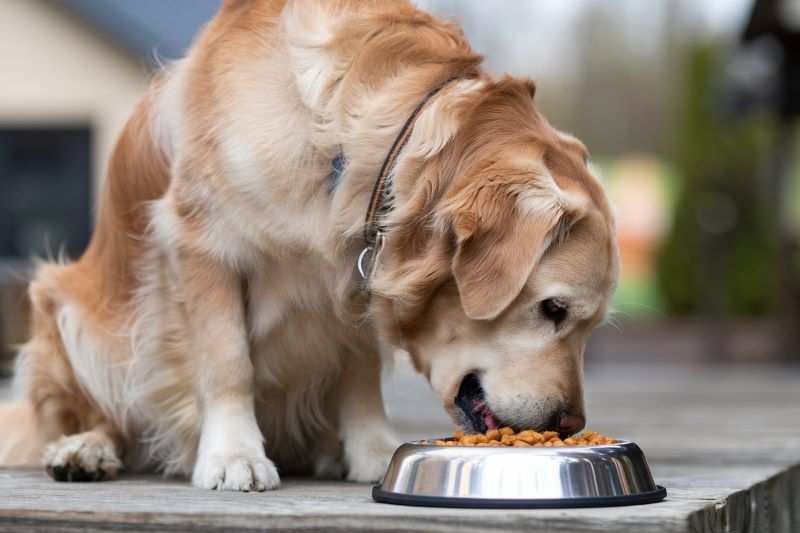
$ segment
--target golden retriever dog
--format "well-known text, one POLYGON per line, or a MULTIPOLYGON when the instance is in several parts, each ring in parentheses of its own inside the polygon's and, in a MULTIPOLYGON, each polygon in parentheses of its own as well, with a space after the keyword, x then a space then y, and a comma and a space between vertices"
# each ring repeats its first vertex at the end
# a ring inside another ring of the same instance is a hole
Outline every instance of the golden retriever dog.
POLYGON ((458 27, 419 11, 410 2, 390 0, 228 0, 199 36, 187 56, 157 77, 123 130, 110 163, 90 245, 77 262, 40 264, 30 285, 32 336, 19 352, 16 399, 0 408, 0 465, 42 463, 56 480, 96 480, 114 477, 123 467, 187 475, 198 488, 241 491, 273 489, 279 485, 279 470, 365 482, 380 479, 397 444, 383 410, 380 382, 382 363, 395 352, 407 352, 454 420, 472 432, 502 425, 573 433, 583 428, 582 359, 587 336, 607 312, 619 272, 612 213, 600 182, 587 165, 588 153, 579 141, 552 128, 533 105, 533 82, 488 76, 458 27))

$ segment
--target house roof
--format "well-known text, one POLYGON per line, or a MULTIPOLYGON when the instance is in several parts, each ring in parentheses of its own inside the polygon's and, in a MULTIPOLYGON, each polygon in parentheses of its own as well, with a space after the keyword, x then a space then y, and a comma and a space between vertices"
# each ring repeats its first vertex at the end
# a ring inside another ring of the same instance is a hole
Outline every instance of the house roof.
POLYGON ((58 3, 105 36, 137 56, 154 65, 160 59, 174 59, 182 57, 200 27, 213 17, 220 5, 220 0, 62 0, 58 3))

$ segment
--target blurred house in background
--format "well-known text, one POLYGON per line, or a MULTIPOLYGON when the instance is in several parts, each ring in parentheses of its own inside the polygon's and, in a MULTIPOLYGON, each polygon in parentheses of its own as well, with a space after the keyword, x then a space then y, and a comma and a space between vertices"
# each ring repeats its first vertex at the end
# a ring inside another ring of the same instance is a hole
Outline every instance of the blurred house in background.
POLYGON ((25 336, 26 309, 22 278, 31 257, 64 254, 70 258, 79 255, 89 239, 93 204, 116 136, 148 84, 149 72, 160 60, 180 57, 199 27, 215 13, 220 1, 198 0, 142 1, 110 0, 3 0, 0 4, 0 188, 0 345, 21 341, 25 336))
MULTIPOLYGON (((623 276, 616 301, 625 330, 624 335, 609 327, 592 336, 587 360, 611 356, 693 361, 710 357, 751 361, 798 354, 777 341, 787 331, 800 331, 784 302, 800 272, 796 247, 779 251, 773 214, 781 212, 781 242, 796 242, 800 231, 800 173, 794 115, 788 117, 766 95, 779 75, 788 83, 800 76, 800 66, 781 51, 800 16, 800 0, 605 0, 525 1, 415 0, 425 10, 458 19, 474 48, 485 56, 490 73, 533 77, 537 82, 536 104, 554 126, 577 135, 589 148, 617 207, 623 276), (773 58, 778 56, 783 74, 769 71, 773 58), (769 187, 780 173, 780 191, 769 187)), ((27 256, 63 246, 68 256, 78 256, 89 235, 91 205, 115 137, 161 58, 180 58, 198 28, 216 12, 220 0, 2 0, 0 8, 0 230, 0 262, 24 272, 27 256)), ((8 270, 0 264, 2 322, 7 342, 23 338, 19 293, 9 289, 8 270)))

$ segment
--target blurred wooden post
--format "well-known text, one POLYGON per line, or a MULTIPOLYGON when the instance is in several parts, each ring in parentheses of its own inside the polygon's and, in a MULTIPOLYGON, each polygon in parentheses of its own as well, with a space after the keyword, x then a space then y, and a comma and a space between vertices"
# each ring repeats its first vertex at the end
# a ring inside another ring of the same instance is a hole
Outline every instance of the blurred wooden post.
POLYGON ((796 139, 795 123, 800 115, 800 32, 795 25, 785 22, 786 13, 780 0, 755 0, 742 40, 749 42, 764 37, 770 37, 776 41, 782 52, 777 91, 771 103, 778 116, 778 122, 769 162, 769 175, 764 200, 769 213, 773 215, 770 221, 770 234, 776 255, 776 268, 775 272, 778 289, 779 358, 786 362, 800 363, 800 270, 797 230, 792 227, 790 210, 786 199, 796 139))

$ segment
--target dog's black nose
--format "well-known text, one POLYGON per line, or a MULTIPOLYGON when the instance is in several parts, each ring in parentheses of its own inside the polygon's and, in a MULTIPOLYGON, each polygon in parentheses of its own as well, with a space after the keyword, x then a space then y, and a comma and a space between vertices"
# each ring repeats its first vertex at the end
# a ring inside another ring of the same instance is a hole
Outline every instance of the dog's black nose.
POLYGON ((583 429, 585 425, 585 418, 575 415, 565 413, 561 415, 559 422, 559 432, 562 433, 571 435, 577 433, 583 429))

